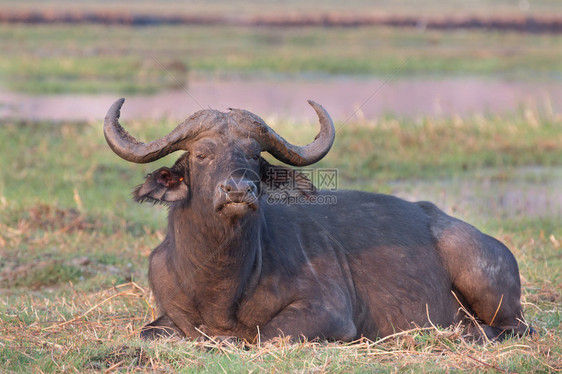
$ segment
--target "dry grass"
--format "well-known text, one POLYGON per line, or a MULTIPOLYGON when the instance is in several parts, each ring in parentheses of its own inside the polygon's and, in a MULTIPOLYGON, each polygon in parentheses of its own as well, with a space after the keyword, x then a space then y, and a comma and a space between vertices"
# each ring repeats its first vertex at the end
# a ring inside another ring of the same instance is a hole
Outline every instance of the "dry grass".
MULTIPOLYGON (((459 370, 471 372, 550 372, 562 370, 562 320, 560 316, 562 287, 562 268, 560 215, 529 217, 524 213, 506 218, 499 205, 497 217, 488 207, 484 213, 474 209, 482 195, 475 194, 462 215, 478 218, 472 222, 511 247, 520 265, 526 318, 539 333, 539 338, 526 337, 497 343, 477 344, 466 339, 457 325, 447 329, 432 327, 415 329, 373 342, 365 339, 349 344, 317 341, 293 344, 284 339, 253 344, 203 343, 175 340, 147 343, 137 338, 140 328, 155 317, 145 276, 149 252, 163 239, 163 211, 159 207, 133 205, 129 199, 130 190, 154 165, 135 167, 111 157, 98 127, 75 124, 5 124, 0 127, 0 220, 0 372, 7 372, 257 372, 351 372, 402 371, 427 372, 459 370)), ((511 184, 519 182, 505 170, 522 165, 541 165, 554 175, 560 164, 560 118, 527 117, 470 119, 440 122, 429 119, 418 123, 407 123, 385 118, 377 123, 350 124, 342 129, 333 150, 321 167, 337 167, 341 172, 340 188, 345 188, 356 179, 347 179, 346 173, 370 182, 367 188, 373 189, 372 180, 383 182, 399 178, 416 185, 433 178, 462 174, 467 178, 488 166, 503 172, 497 176, 511 184), (547 153, 543 151, 545 144, 552 144, 547 153)), ((283 134, 306 137, 300 125, 283 127, 283 134)), ((135 132, 166 131, 132 123, 135 132)), ((449 179, 451 189, 463 190, 449 179)), ((431 201, 438 193, 423 196, 431 201)))
MULTIPOLYGON (((541 335, 538 339, 529 337, 508 340, 502 343, 475 343, 463 337, 461 325, 445 329, 432 327, 400 332, 377 341, 362 339, 352 343, 307 342, 292 344, 286 339, 248 344, 225 342, 192 342, 174 339, 156 342, 141 342, 137 337, 141 326, 153 317, 154 311, 149 302, 149 289, 134 282, 130 282, 95 292, 81 292, 69 285, 70 293, 46 300, 39 294, 23 298, 0 301, 0 313, 2 364, 7 371, 60 372, 118 371, 135 372, 217 371, 326 372, 340 372, 388 369, 425 372, 459 370, 476 372, 485 371, 513 372, 526 371, 553 371, 562 369, 560 353, 561 339, 559 331, 545 331, 539 328, 541 335)), ((556 309, 556 305, 541 302, 543 307, 556 309)), ((550 311, 541 309, 542 314, 550 311)))

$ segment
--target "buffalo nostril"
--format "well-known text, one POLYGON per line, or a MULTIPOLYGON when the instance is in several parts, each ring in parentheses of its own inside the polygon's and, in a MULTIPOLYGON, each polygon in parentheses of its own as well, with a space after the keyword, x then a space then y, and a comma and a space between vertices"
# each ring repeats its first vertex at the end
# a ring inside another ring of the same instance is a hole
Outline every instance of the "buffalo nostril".
POLYGON ((232 190, 232 186, 228 184, 224 185, 226 184, 221 184, 219 187, 220 190, 226 193, 230 192, 232 190))
POLYGON ((257 188, 256 186, 253 182, 249 182, 246 190, 247 193, 253 193, 255 192, 257 188))

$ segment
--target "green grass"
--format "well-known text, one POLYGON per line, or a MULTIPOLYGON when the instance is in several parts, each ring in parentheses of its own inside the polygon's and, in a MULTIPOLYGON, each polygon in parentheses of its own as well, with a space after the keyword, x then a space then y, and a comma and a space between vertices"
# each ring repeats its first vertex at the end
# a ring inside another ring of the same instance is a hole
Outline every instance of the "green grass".
MULTIPOLYGON (((390 180, 405 179, 433 179, 453 176, 494 167, 503 171, 494 178, 511 178, 509 168, 532 165, 558 167, 562 166, 562 123, 558 116, 538 114, 527 109, 524 113, 501 117, 482 117, 443 119, 424 118, 414 121, 386 118, 360 123, 336 123, 337 133, 335 145, 327 157, 316 165, 322 168, 337 168, 342 185, 356 185, 366 180, 380 185, 390 180)), ((0 195, 19 204, 47 201, 67 207, 91 210, 97 214, 118 214, 125 218, 131 217, 126 213, 132 188, 143 181, 144 175, 164 164, 171 164, 177 156, 169 156, 153 165, 132 165, 118 158, 108 150, 99 123, 61 123, 5 122, 0 128, 1 163, 10 167, 0 169, 0 195)), ((305 144, 315 137, 318 126, 281 122, 270 124, 289 140, 297 144, 305 144)), ((135 122, 127 123, 127 127, 141 139, 150 140, 162 136, 177 124, 164 121, 150 127, 145 123, 135 122)), ((132 217, 143 216, 152 209, 139 208, 144 212, 134 211, 132 217)))
POLYGON ((498 75, 529 79, 559 79, 562 57, 562 36, 476 31, 422 31, 415 29, 396 29, 377 27, 347 28, 330 28, 314 27, 292 28, 225 26, 176 26, 135 28, 124 26, 85 25, 34 25, 0 24, 0 37, 3 55, 0 61, 0 88, 37 94, 70 92, 93 93, 101 92, 134 93, 149 93, 188 85, 190 77, 201 75, 234 75, 269 76, 277 74, 290 75, 374 75, 389 76, 498 75))
MULTIPOLYGON (((468 182, 479 186, 496 181, 515 186, 522 183, 547 184, 560 177, 562 162, 562 123, 560 117, 527 111, 507 117, 482 117, 435 120, 431 118, 410 122, 388 117, 372 122, 340 124, 334 148, 317 167, 338 168, 339 188, 357 188, 407 194, 413 189, 425 199, 441 201, 443 191, 461 191, 456 195, 449 193, 443 208, 466 219, 509 245, 519 262, 523 287, 523 300, 527 318, 540 334, 538 339, 525 338, 481 346, 462 339, 457 328, 416 330, 379 342, 364 341, 354 345, 318 342, 290 344, 283 340, 249 347, 176 341, 148 343, 138 340, 139 330, 154 314, 147 283, 147 259, 152 249, 163 239, 165 231, 164 207, 134 204, 129 193, 153 169, 174 163, 175 155, 150 165, 134 165, 121 160, 110 151, 103 138, 101 124, 0 122, 0 231, 0 366, 3 372, 95 372, 109 369, 122 371, 217 372, 269 371, 274 372, 364 372, 397 370, 423 372, 458 370, 473 372, 490 371, 550 371, 561 368, 562 330, 560 313, 562 273, 560 212, 532 217, 525 212, 506 215, 501 205, 491 210, 485 188, 469 190, 473 197, 463 197, 468 182), (517 171, 522 166, 542 167, 546 173, 520 175, 517 171)), ((302 145, 314 137, 316 126, 282 122, 272 124, 280 134, 302 145)), ((137 121, 124 124, 134 135, 147 140, 163 135, 176 124, 163 121, 156 125, 137 121)))
MULTIPOLYGON (((559 118, 552 116, 540 116, 532 111, 510 116, 496 117, 476 116, 464 119, 459 118, 445 119, 422 118, 414 121, 389 118, 378 119, 362 123, 350 123, 336 124, 337 132, 335 146, 327 157, 319 163, 319 167, 336 167, 344 181, 355 182, 366 180, 376 183, 383 183, 391 179, 417 178, 428 179, 448 177, 490 168, 503 169, 504 177, 509 179, 509 168, 530 165, 558 166, 562 165, 562 125, 559 118)), ((299 133, 303 139, 313 139, 317 127, 305 127, 294 124, 287 124, 278 131, 286 133, 292 141, 298 142, 298 138, 293 138, 289 135, 299 133)))

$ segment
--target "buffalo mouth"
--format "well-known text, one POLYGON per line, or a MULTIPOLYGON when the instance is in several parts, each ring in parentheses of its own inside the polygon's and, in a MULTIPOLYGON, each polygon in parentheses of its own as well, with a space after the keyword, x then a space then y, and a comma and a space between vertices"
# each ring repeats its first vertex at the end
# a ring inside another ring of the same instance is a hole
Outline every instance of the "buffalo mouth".
POLYGON ((254 202, 240 202, 228 201, 219 205, 217 208, 218 213, 222 215, 229 216, 235 216, 240 217, 248 214, 257 210, 257 204, 254 202))
POLYGON ((215 208, 221 215, 230 216, 235 216, 240 217, 256 210, 258 206, 259 192, 257 187, 259 180, 255 181, 244 177, 248 173, 245 169, 243 176, 231 176, 217 186, 217 193, 215 196, 215 208))

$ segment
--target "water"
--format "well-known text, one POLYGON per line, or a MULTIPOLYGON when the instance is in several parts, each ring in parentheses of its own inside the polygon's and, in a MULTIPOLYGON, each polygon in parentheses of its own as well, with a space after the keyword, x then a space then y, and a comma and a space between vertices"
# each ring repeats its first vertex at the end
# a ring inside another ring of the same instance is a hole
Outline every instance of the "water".
MULTIPOLYGON (((399 116, 410 117, 424 116, 445 117, 453 115, 494 114, 512 113, 524 107, 539 108, 551 113, 562 113, 562 80, 556 79, 546 82, 535 82, 505 79, 472 77, 439 79, 404 78, 385 80, 380 78, 336 77, 318 77, 314 79, 242 79, 214 79, 210 78, 191 80, 186 90, 162 92, 154 95, 127 95, 122 115, 124 119, 159 119, 165 116, 180 122, 198 109, 209 108, 224 110, 230 107, 247 109, 265 118, 281 118, 298 121, 315 121, 314 113, 306 103, 306 99, 312 99, 323 105, 336 121, 373 118, 391 113, 399 116)), ((102 121, 110 104, 123 95, 117 94, 87 95, 74 94, 54 95, 31 95, 0 92, 0 120, 8 118, 17 119, 59 121, 102 121)))
POLYGON ((393 194, 410 201, 429 200, 451 215, 467 217, 486 217, 500 219, 519 218, 540 219, 562 219, 562 167, 551 167, 535 166, 512 168, 506 170, 490 169, 481 170, 474 174, 439 180, 423 181, 402 181, 392 182, 390 186, 393 194))

